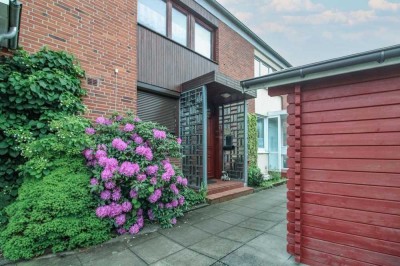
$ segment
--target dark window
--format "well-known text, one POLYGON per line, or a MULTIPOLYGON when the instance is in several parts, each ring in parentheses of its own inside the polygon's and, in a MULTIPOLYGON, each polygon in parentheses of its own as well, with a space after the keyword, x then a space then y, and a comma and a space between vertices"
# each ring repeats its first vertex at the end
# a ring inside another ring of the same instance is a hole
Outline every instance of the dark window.
POLYGON ((181 12, 175 8, 172 8, 172 16, 171 21, 172 25, 171 28, 171 38, 175 41, 185 46, 187 46, 187 34, 188 30, 187 15, 181 12))
POLYGON ((214 29, 194 15, 176 3, 179 1, 167 0, 139 0, 138 5, 138 23, 146 27, 171 39, 176 42, 193 50, 201 55, 210 59, 214 58, 213 47, 214 29))
POLYGON ((163 35, 166 35, 167 11, 167 5, 165 1, 159 0, 139 0, 138 5, 138 22, 151 29, 163 35))
POLYGON ((195 25, 195 44, 194 48, 196 52, 206 57, 211 59, 212 55, 211 40, 212 42, 212 35, 211 31, 207 29, 203 26, 196 22, 195 25))
POLYGON ((178 135, 178 109, 179 103, 178 99, 157 94, 145 91, 138 90, 138 98, 137 102, 138 112, 138 116, 144 121, 149 121, 158 123, 168 128, 168 132, 178 135))

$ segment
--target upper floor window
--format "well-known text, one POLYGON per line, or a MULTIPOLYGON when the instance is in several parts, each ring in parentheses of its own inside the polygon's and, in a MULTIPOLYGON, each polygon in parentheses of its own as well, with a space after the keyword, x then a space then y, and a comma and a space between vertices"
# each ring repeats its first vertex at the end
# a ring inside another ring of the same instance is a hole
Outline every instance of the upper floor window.
POLYGON ((167 11, 167 5, 165 1, 159 0, 139 0, 138 5, 138 22, 151 29, 163 35, 166 35, 167 11))
POLYGON ((211 58, 212 56, 211 41, 212 43, 212 35, 211 31, 207 29, 198 23, 196 21, 195 26, 195 51, 208 58, 211 58))
POLYGON ((266 75, 272 73, 274 70, 267 64, 258 58, 256 56, 254 59, 254 76, 257 77, 266 75))
POLYGON ((212 59, 214 55, 213 50, 213 36, 214 32, 212 28, 207 26, 205 22, 201 21, 192 14, 177 4, 172 0, 139 0, 138 5, 138 23, 150 29, 171 39, 176 42, 193 50, 203 56, 212 59))
POLYGON ((172 8, 172 17, 171 22, 172 20, 171 38, 175 41, 185 46, 187 46, 188 19, 186 14, 182 13, 182 12, 175 8, 172 8))

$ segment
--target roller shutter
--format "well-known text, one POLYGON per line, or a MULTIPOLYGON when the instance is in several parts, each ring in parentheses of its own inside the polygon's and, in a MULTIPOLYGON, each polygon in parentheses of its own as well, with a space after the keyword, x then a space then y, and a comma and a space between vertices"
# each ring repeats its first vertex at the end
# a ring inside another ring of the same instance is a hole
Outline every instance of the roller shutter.
POLYGON ((138 90, 138 115, 143 121, 147 121, 156 122, 168 128, 169 132, 177 134, 178 129, 177 125, 178 121, 178 111, 179 103, 178 99, 149 92, 140 90, 138 90))

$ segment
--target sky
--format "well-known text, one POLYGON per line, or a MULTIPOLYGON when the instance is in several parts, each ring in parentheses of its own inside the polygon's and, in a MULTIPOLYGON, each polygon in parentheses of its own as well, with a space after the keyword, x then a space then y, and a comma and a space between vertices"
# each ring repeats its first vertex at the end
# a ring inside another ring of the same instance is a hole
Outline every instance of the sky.
POLYGON ((400 0, 218 0, 220 3, 294 66, 302 65, 375 49, 393 45, 400 44, 400 0))

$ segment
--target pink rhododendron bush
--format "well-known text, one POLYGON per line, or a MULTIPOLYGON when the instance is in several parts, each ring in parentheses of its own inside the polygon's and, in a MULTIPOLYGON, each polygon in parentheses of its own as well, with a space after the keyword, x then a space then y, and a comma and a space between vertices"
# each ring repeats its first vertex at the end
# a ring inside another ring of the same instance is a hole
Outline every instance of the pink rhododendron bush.
POLYGON ((149 122, 143 122, 129 114, 127 117, 115 116, 108 118, 98 117, 92 127, 86 129, 86 133, 93 138, 95 145, 86 149, 83 153, 93 174, 90 184, 93 194, 98 200, 98 206, 95 213, 99 218, 108 220, 116 229, 119 234, 129 233, 134 234, 138 233, 143 226, 146 220, 157 222, 163 227, 170 227, 176 223, 176 218, 183 215, 183 210, 187 207, 184 196, 182 194, 187 187, 187 179, 183 177, 180 170, 170 162, 168 158, 181 158, 180 147, 180 140, 175 137, 157 124, 149 122))

